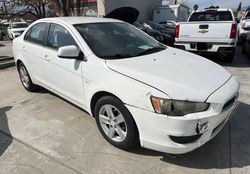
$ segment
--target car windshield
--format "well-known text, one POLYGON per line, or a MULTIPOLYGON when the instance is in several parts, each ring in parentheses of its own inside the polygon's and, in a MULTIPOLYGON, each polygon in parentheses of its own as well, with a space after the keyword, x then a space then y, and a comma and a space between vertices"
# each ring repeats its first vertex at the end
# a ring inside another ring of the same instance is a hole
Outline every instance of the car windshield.
POLYGON ((13 23, 12 28, 24 28, 28 27, 27 23, 13 23))
POLYGON ((230 11, 222 11, 210 10, 212 11, 200 12, 196 12, 192 14, 189 20, 190 21, 232 21, 233 19, 232 15, 230 11))
POLYGON ((149 36, 145 34, 141 31, 134 27, 130 25, 125 23, 116 22, 112 23, 108 22, 106 23, 98 23, 78 24, 74 25, 75 27, 87 43, 93 52, 99 57, 105 59, 119 59, 133 57, 160 51, 166 48, 166 47, 160 44, 149 36))

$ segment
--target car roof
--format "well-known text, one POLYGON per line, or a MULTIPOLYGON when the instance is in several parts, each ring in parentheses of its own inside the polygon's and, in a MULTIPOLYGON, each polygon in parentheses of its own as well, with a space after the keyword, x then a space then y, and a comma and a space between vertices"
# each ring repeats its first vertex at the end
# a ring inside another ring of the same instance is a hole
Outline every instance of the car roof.
POLYGON ((221 8, 210 8, 212 9, 207 8, 209 9, 197 10, 192 12, 201 12, 214 11, 212 10, 217 11, 231 11, 229 12, 233 11, 231 9, 221 8))
POLYGON ((114 19, 109 18, 95 17, 55 17, 53 18, 44 18, 37 21, 38 22, 66 22, 72 25, 76 24, 89 23, 95 23, 116 22, 122 22, 122 21, 114 19))

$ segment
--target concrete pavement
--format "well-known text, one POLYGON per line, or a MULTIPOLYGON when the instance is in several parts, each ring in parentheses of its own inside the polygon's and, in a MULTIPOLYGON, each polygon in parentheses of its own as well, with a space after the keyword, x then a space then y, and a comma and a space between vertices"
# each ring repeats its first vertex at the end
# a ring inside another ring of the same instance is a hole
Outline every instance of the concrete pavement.
POLYGON ((128 152, 117 149, 106 142, 102 137, 96 127, 95 120, 82 110, 49 92, 45 90, 35 93, 30 93, 24 90, 19 80, 15 68, 11 68, 0 71, 0 174, 11 174, 22 173, 29 174, 44 173, 73 174, 77 173, 94 174, 104 174, 109 173, 130 174, 134 173, 139 174, 165 174, 169 173, 180 174, 193 174, 197 173, 202 174, 250 174, 250 64, 250 60, 246 57, 240 54, 239 49, 236 54, 236 59, 234 63, 224 66, 241 80, 240 103, 239 108, 229 124, 211 141, 199 149, 185 155, 171 156, 138 147, 132 151, 128 152))
POLYGON ((12 47, 12 41, 0 41, 0 56, 10 57, 14 57, 12 55, 11 45, 12 47))
POLYGON ((12 45, 12 41, 0 41, 0 69, 2 69, 14 66, 15 64, 12 53, 12 48, 11 50, 12 45))

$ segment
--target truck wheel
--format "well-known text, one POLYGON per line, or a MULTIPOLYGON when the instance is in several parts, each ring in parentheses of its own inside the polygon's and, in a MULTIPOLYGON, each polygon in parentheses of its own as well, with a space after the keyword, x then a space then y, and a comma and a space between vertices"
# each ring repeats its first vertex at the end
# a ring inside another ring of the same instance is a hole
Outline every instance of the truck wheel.
POLYGON ((119 99, 112 96, 105 96, 103 97, 97 101, 96 106, 95 104, 94 114, 98 128, 101 133, 106 140, 111 144, 119 148, 124 150, 128 150, 132 148, 136 145, 138 138, 138 133, 137 128, 132 116, 128 110, 124 105, 119 99))
POLYGON ((231 53, 230 53, 224 58, 224 62, 228 63, 232 63, 234 58, 234 52, 231 53))
POLYGON ((243 41, 242 48, 241 52, 244 54, 246 54, 246 43, 244 42, 243 41))

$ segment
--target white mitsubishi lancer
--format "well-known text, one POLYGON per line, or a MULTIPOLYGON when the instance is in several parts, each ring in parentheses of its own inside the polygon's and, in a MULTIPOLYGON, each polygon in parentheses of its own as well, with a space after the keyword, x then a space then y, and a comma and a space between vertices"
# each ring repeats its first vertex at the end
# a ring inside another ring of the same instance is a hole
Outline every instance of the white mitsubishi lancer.
POLYGON ((111 144, 119 148, 126 150, 133 148, 137 142, 143 147, 167 153, 178 154, 186 153, 200 147, 214 137, 223 127, 230 118, 237 105, 238 94, 240 85, 237 79, 219 65, 197 55, 163 45, 143 32, 128 23, 113 19, 85 17, 62 17, 42 19, 31 24, 22 35, 13 41, 13 53, 22 84, 29 91, 36 91, 40 85, 85 110, 96 119, 97 126, 105 139, 111 144))

